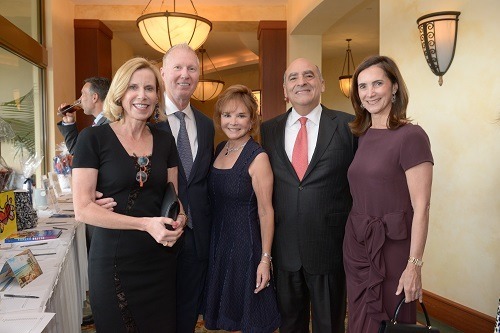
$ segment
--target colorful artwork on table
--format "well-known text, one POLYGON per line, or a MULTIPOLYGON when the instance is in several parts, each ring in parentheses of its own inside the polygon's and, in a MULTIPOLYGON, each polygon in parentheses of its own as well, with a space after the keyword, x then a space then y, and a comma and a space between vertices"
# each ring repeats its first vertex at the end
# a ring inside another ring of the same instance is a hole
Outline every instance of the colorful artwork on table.
POLYGON ((28 284, 34 280, 43 273, 40 267, 31 250, 27 249, 22 252, 8 259, 2 268, 0 272, 0 284, 4 279, 8 279, 10 277, 15 277, 19 284, 21 288, 28 284))
POLYGON ((17 232, 16 212, 15 205, 15 197, 13 191, 7 191, 3 192, 0 192, 0 240, 2 240, 14 233, 17 232))

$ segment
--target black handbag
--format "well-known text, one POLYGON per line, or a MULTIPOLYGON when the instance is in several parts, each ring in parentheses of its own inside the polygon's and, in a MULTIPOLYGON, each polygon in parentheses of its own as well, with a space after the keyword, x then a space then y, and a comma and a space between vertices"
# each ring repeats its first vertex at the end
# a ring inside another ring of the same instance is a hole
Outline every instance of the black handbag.
POLYGON ((403 298, 398 305, 394 314, 394 318, 389 321, 382 321, 378 333, 421 333, 425 332, 430 333, 440 333, 439 329, 432 327, 429 318, 428 314, 424 305, 424 303, 420 303, 426 320, 426 326, 419 325, 413 324, 405 324, 397 322, 397 318, 399 311, 401 307, 405 302, 405 298, 403 298))
POLYGON ((180 206, 178 198, 176 193, 175 188, 172 182, 168 182, 163 199, 161 207, 161 216, 169 217, 174 220, 176 220, 180 211, 180 206))

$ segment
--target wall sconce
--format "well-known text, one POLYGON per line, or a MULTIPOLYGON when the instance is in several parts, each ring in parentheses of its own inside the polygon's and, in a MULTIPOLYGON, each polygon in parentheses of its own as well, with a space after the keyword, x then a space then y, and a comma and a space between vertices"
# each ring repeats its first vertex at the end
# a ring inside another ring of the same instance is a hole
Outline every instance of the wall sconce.
POLYGON ((445 11, 424 15, 418 19, 417 23, 420 34, 420 38, 424 55, 432 72, 439 77, 438 83, 441 86, 443 82, 442 76, 445 74, 450 66, 454 56, 457 38, 458 18, 461 12, 451 11, 445 11))
POLYGON ((345 39, 348 43, 342 72, 341 76, 339 78, 339 82, 340 88, 343 94, 348 98, 350 97, 350 93, 352 77, 350 70, 351 66, 354 74, 354 63, 351 50, 350 47, 350 41, 353 39, 345 39), (347 75, 344 75, 344 71, 346 68, 346 62, 347 64, 347 75))

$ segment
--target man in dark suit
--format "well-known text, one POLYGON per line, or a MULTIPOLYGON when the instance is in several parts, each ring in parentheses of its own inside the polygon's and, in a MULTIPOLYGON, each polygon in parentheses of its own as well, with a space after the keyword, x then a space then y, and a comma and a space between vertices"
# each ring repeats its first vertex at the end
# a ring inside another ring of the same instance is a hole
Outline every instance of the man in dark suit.
POLYGON ((184 230, 184 234, 178 244, 179 249, 177 271, 177 332, 186 333, 194 331, 200 308, 208 262, 211 219, 208 198, 208 188, 207 179, 213 157, 214 139, 215 130, 212 120, 190 105, 190 99, 196 88, 199 78, 199 61, 195 52, 186 44, 178 44, 167 51, 163 58, 163 65, 161 72, 165 86, 165 102, 168 121, 156 125, 158 127, 171 132, 176 140, 179 151, 180 159, 178 178, 178 194, 185 210, 188 214, 188 224, 184 230), (185 162, 181 153, 187 147, 179 148, 183 129, 187 132, 189 149, 192 161, 185 162))
POLYGON ((329 333, 345 332, 344 323, 346 311, 345 275, 343 267, 342 248, 345 225, 352 203, 347 176, 347 171, 358 145, 347 124, 355 118, 347 113, 328 109, 319 103, 325 87, 319 68, 306 59, 300 58, 291 63, 284 75, 284 94, 293 106, 288 112, 264 123, 261 128, 262 144, 269 156, 274 175, 273 205, 275 210, 275 231, 273 247, 273 258, 279 307, 282 318, 281 333, 296 332, 309 332, 310 311, 312 306, 312 332, 329 333))
MULTIPOLYGON (((109 121, 102 115, 103 108, 103 104, 110 86, 110 82, 107 78, 99 77, 91 77, 84 80, 84 85, 81 90, 80 105, 86 115, 91 115, 95 118, 93 126, 103 125, 109 121)), ((57 123, 58 129, 64 137, 65 142, 69 152, 73 155, 78 135, 78 130, 75 121, 74 112, 70 113, 66 113, 63 117, 63 120, 57 123)), ((58 109, 58 111, 68 105, 64 103, 58 109)))

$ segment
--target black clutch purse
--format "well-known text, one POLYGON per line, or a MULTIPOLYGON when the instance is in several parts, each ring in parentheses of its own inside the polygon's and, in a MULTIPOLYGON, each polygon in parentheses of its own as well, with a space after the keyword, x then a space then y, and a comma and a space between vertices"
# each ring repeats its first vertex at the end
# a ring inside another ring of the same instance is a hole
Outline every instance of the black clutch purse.
POLYGON ((161 207, 161 216, 163 216, 176 220, 180 211, 180 206, 179 202, 174 186, 172 182, 168 182, 163 199, 161 207))
POLYGON ((422 332, 431 333, 440 333, 439 329, 432 327, 429 318, 428 314, 425 307, 423 303, 420 303, 421 306, 426 319, 426 326, 424 326, 413 324, 403 324, 397 322, 397 318, 399 311, 401 307, 405 301, 404 297, 400 302, 397 307, 393 318, 389 321, 382 321, 378 333, 424 333, 422 332))

